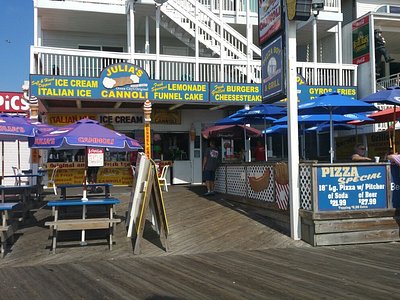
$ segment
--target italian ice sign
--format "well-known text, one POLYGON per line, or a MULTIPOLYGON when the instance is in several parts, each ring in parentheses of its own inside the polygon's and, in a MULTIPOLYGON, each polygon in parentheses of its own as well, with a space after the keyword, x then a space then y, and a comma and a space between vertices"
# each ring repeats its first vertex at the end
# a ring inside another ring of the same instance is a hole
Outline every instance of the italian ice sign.
POLYGON ((356 165, 342 166, 321 166, 317 167, 317 185, 318 207, 318 211, 335 211, 354 210, 381 209, 387 207, 387 173, 385 165, 379 165, 375 166, 371 165, 356 165))
POLYGON ((39 98, 69 98, 78 99, 82 98, 91 99, 127 99, 144 100, 148 99, 149 93, 149 79, 146 71, 139 67, 128 63, 119 63, 121 64, 110 65, 102 71, 99 78, 62 76, 34 75, 30 75, 30 84, 31 94, 39 98))

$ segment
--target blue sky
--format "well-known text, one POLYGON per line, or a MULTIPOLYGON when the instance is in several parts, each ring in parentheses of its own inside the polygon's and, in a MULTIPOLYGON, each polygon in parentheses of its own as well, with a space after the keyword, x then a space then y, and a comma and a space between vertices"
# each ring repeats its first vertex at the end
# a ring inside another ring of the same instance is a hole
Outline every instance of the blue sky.
POLYGON ((0 6, 2 10, 0 21, 0 91, 23 92, 21 87, 25 79, 29 81, 30 47, 33 43, 33 0, 0 0, 0 6))

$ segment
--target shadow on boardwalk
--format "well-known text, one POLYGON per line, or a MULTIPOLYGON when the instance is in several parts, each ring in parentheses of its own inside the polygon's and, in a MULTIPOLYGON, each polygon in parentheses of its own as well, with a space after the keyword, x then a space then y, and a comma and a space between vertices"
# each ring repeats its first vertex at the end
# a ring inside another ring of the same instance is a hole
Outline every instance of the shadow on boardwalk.
MULTIPOLYGON (((84 247, 79 246, 80 232, 72 234, 60 233, 57 246, 57 254, 50 254, 49 229, 44 226, 45 221, 51 220, 51 210, 46 207, 44 201, 40 207, 34 211, 30 220, 18 230, 15 242, 10 251, 0 263, 0 267, 10 265, 16 266, 33 265, 48 263, 60 263, 103 259, 126 258, 133 258, 145 256, 160 256, 182 254, 204 253, 221 251, 259 249, 272 247, 309 246, 301 241, 294 241, 289 237, 267 226, 267 219, 246 208, 246 206, 227 202, 217 195, 209 199, 198 194, 203 187, 173 186, 168 193, 164 193, 164 197, 170 233, 168 238, 170 250, 167 254, 162 248, 158 236, 147 223, 142 244, 142 250, 140 256, 134 256, 132 241, 126 237, 126 230, 124 221, 116 226, 115 243, 112 251, 108 251, 106 238, 102 231, 93 232, 87 231, 88 246, 84 247)), ((130 196, 130 187, 115 187, 111 193, 122 201, 116 208, 116 215, 125 221, 130 196)), ((55 195, 48 195, 45 200, 55 199, 55 195)))
MULTIPOLYGON (((66 246, 58 249, 56 254, 50 254, 49 230, 43 226, 44 220, 50 217, 51 211, 42 206, 34 212, 34 220, 18 230, 18 238, 9 253, 0 262, 0 286, 3 298, 68 299, 74 298, 97 299, 283 299, 291 298, 310 299, 332 298, 393 299, 397 298, 400 270, 400 243, 313 248, 301 241, 296 241, 267 226, 264 217, 243 205, 233 204, 218 197, 206 198, 201 196, 200 187, 174 186, 164 196, 170 231, 169 240, 170 252, 163 251, 156 235, 149 226, 146 230, 142 246, 142 254, 136 256, 132 255, 132 241, 127 238, 124 222, 118 225, 113 251, 109 251, 105 239, 90 240, 87 247, 76 246, 80 237, 73 241, 65 241, 59 244, 66 246)), ((128 206, 130 188, 113 188, 113 196, 120 198, 122 202, 116 209, 118 215, 124 219, 128 206)))

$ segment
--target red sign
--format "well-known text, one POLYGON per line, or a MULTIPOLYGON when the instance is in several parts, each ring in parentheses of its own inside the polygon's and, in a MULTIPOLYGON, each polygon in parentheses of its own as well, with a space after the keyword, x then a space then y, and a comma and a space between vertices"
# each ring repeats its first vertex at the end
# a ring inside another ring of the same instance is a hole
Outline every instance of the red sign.
POLYGON ((29 103, 24 99, 23 98, 23 93, 11 92, 0 92, 0 111, 3 112, 25 112, 29 110, 29 103))

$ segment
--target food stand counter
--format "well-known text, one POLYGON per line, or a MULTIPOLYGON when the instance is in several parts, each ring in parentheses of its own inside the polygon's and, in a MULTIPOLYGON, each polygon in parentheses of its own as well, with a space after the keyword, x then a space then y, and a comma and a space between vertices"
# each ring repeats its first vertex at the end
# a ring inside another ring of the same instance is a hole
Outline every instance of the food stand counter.
MULTIPOLYGON (((97 178, 98 183, 110 183, 114 185, 131 185, 133 180, 132 175, 132 170, 129 161, 105 161, 103 167, 100 167, 97 178)), ((79 184, 83 182, 85 163, 83 162, 49 162, 44 164, 43 168, 47 170, 48 177, 51 175, 54 168, 59 167, 56 176, 55 180, 56 184, 79 184)), ((47 183, 45 180, 45 184, 47 183)))
MULTIPOLYGON (((399 230, 400 218, 398 209, 400 180, 396 182, 392 173, 390 163, 320 163, 313 161, 299 163, 299 179, 300 205, 299 214, 301 222, 301 239, 314 246, 335 245, 379 242, 400 241, 400 234, 399 230)), ((258 163, 221 164, 216 173, 216 191, 229 195, 233 199, 257 206, 264 207, 272 213, 265 212, 269 219, 278 222, 282 221, 282 214, 275 220, 277 210, 286 214, 289 223, 289 186, 287 164, 283 162, 268 162, 258 163)))

